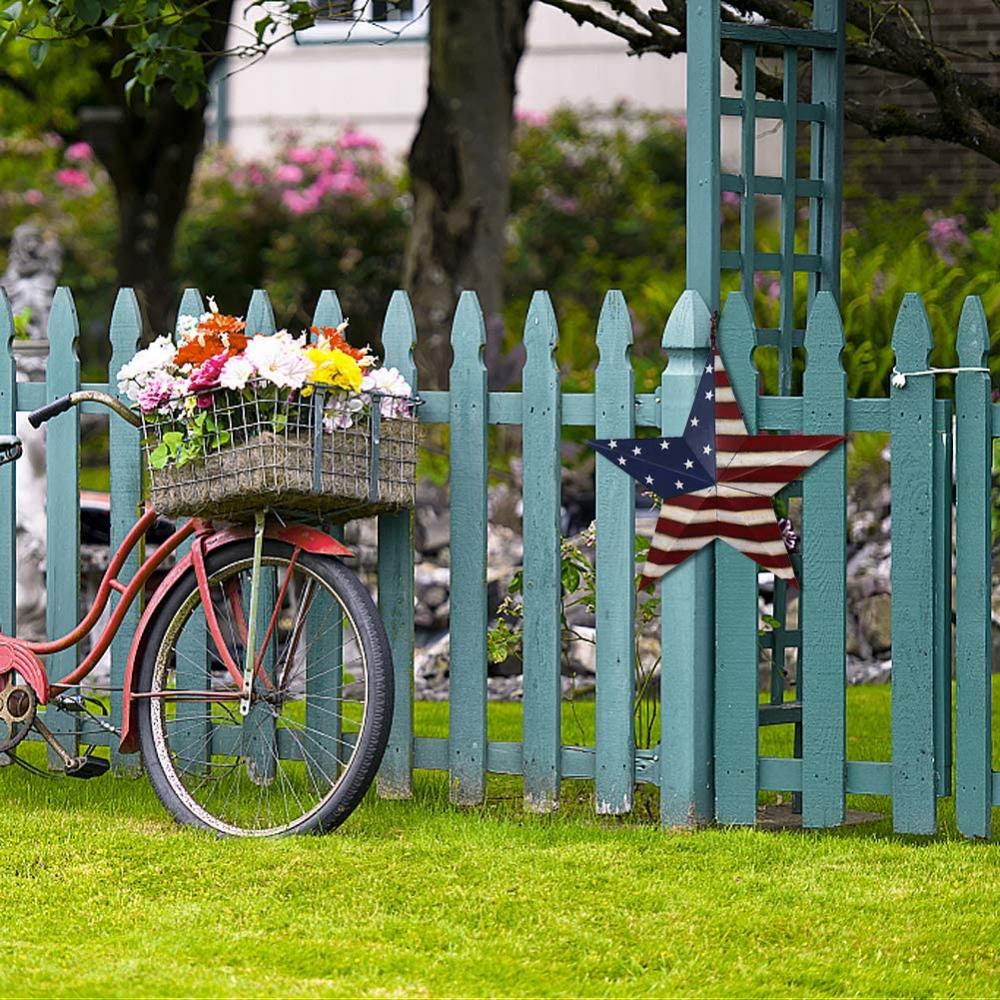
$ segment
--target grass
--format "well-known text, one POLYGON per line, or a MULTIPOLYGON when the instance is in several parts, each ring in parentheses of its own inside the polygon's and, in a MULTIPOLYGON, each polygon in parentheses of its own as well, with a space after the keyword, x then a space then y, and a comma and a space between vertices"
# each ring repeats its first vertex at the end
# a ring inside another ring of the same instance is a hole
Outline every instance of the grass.
MULTIPOLYGON (((561 811, 545 818, 523 813, 517 779, 492 777, 488 804, 463 811, 448 805, 445 775, 418 773, 411 802, 367 800, 339 833, 326 838, 254 843, 220 840, 174 827, 143 780, 106 778, 90 783, 39 779, 9 767, 0 772, 0 839, 6 914, 0 995, 92 996, 261 995, 855 995, 996 994, 1000 942, 995 900, 1000 896, 1000 846, 961 841, 945 806, 941 835, 929 840, 892 836, 890 822, 823 833, 707 830, 695 833, 662 831, 648 818, 656 802, 648 790, 632 818, 595 818, 587 783, 567 783, 561 811)), ((889 688, 864 688, 849 692, 851 757, 885 757, 888 744, 889 688)), ((565 740, 588 742, 593 732, 592 704, 577 703, 564 711, 565 740)), ((490 705, 491 737, 518 738, 519 706, 490 705)), ((418 732, 442 736, 447 727, 447 705, 419 705, 418 732)), ((787 753, 787 735, 770 729, 762 736, 764 753, 787 753)), ((852 806, 888 808, 888 803, 861 799, 852 806)))

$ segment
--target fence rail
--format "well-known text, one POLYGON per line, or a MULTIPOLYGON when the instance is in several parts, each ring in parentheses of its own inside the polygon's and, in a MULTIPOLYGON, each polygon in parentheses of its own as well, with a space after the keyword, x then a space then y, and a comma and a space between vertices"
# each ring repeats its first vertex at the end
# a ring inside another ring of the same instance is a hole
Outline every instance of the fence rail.
MULTIPOLYGON (((609 291, 594 328, 599 358, 593 393, 563 393, 556 358, 558 324, 547 293, 535 293, 524 325, 526 359, 520 391, 488 392, 484 358, 485 326, 476 296, 465 292, 454 316, 449 390, 424 393, 423 422, 451 425, 451 701, 448 739, 415 736, 413 722, 413 521, 407 513, 379 517, 378 591, 396 663, 396 711, 378 792, 395 798, 410 795, 413 769, 447 770, 453 803, 467 805, 484 801, 489 773, 523 775, 525 804, 541 812, 557 806, 562 779, 593 779, 597 813, 629 813, 637 783, 659 786, 662 821, 676 826, 710 815, 721 823, 754 824, 761 790, 800 793, 804 825, 823 828, 843 823, 848 794, 891 796, 896 830, 929 834, 937 828, 937 801, 955 786, 959 829, 968 836, 989 837, 992 806, 1000 803, 1000 775, 993 770, 990 689, 990 495, 993 440, 1000 435, 1000 408, 990 402, 990 376, 982 369, 990 340, 979 301, 967 301, 956 339, 962 366, 954 402, 935 399, 933 378, 914 375, 884 399, 848 399, 841 359, 845 336, 832 294, 817 294, 803 337, 807 356, 802 397, 760 397, 751 355, 759 340, 748 303, 739 293, 728 298, 717 332, 732 384, 752 430, 815 433, 884 432, 891 438, 893 503, 892 625, 893 633, 892 760, 848 760, 845 710, 846 460, 843 448, 808 473, 802 485, 801 621, 770 640, 776 651, 797 646, 802 686, 795 704, 759 705, 758 666, 760 651, 757 574, 751 562, 723 544, 704 551, 662 583, 664 649, 658 746, 637 749, 633 723, 635 601, 631 555, 635 524, 632 481, 608 463, 597 462, 596 738, 594 747, 563 744, 561 729, 560 443, 563 427, 590 427, 601 437, 679 432, 707 354, 713 322, 700 296, 689 291, 677 302, 661 339, 667 363, 657 392, 636 394, 631 362, 632 332, 624 296, 609 291), (498 742, 487 738, 486 697, 488 427, 521 426, 524 444, 524 720, 522 742, 498 742), (795 757, 760 757, 757 732, 762 721, 801 724, 801 749, 795 757), (956 727, 952 762, 951 535, 953 447, 956 514, 956 727), (714 671, 700 671, 697 688, 676 682, 706 643, 715 651, 714 671), (714 568, 714 607, 692 601, 700 576, 714 568), (714 785, 692 790, 687 777, 706 759, 714 766, 714 785)), ((79 413, 73 411, 48 425, 48 624, 51 631, 69 631, 79 612, 79 413)), ((80 387, 79 328, 71 293, 60 288, 50 317, 47 381, 16 382, 11 310, 0 301, 0 432, 14 432, 18 414, 80 387)), ((143 483, 136 430, 112 419, 110 437, 112 546, 133 522, 143 483)), ((0 477, 0 623, 6 632, 14 626, 15 476, 7 466, 0 477)), ((932 338, 920 298, 908 295, 899 312, 892 340, 900 372, 925 370, 932 338)), ((417 335, 408 298, 398 291, 389 303, 382 330, 385 359, 417 387, 413 351, 417 335)), ((113 372, 132 356, 144 332, 132 291, 120 291, 108 329, 113 372)), ((246 310, 249 333, 274 333, 275 318, 266 292, 255 291, 246 310)), ((337 295, 327 290, 317 304, 313 323, 325 327, 343 319, 337 295)), ((121 687, 130 629, 124 629, 112 647, 112 687, 121 687)), ((59 719, 66 740, 108 744, 108 736, 59 719)), ((181 301, 182 312, 201 312, 201 295, 190 289, 181 301)), ((111 379, 85 387, 116 391, 111 379)), ((68 650, 60 667, 73 666, 77 652, 68 650)))

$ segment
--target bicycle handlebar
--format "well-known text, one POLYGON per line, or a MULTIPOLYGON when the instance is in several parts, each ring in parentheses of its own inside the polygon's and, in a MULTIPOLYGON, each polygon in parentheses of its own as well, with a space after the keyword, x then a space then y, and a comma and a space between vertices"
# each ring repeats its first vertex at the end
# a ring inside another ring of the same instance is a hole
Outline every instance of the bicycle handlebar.
POLYGON ((71 393, 55 400, 32 412, 28 416, 28 420, 32 427, 37 428, 46 421, 85 401, 96 402, 108 407, 133 426, 140 426, 140 418, 115 397, 102 392, 90 390, 84 390, 71 393))

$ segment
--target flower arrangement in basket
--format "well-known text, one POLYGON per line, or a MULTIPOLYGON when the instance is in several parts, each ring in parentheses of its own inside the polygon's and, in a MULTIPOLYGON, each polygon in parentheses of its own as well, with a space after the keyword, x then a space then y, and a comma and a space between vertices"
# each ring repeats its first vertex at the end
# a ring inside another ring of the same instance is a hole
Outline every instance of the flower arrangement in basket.
POLYGON ((316 328, 295 339, 285 329, 273 335, 246 336, 244 320, 221 313, 211 298, 209 311, 199 317, 182 315, 177 322, 177 343, 162 335, 118 371, 118 387, 140 410, 153 507, 167 516, 195 516, 237 519, 265 506, 318 511, 338 520, 413 506, 417 442, 416 397, 396 368, 381 368, 369 349, 353 348, 343 336, 347 321, 336 327, 316 328))

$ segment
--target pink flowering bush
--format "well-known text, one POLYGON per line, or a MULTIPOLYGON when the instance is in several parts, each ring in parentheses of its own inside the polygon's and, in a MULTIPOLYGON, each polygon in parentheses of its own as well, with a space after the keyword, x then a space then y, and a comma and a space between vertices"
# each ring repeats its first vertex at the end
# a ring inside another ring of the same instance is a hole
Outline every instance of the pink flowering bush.
POLYGON ((287 135, 270 158, 247 161, 224 149, 212 149, 203 155, 189 207, 179 230, 176 263, 180 283, 213 288, 227 301, 245 300, 248 288, 265 287, 288 311, 284 317, 294 325, 307 326, 320 290, 333 286, 350 310, 356 329, 379 332, 387 300, 400 281, 407 222, 407 204, 401 180, 386 164, 374 138, 350 130, 338 137, 310 142, 297 135, 287 135))

